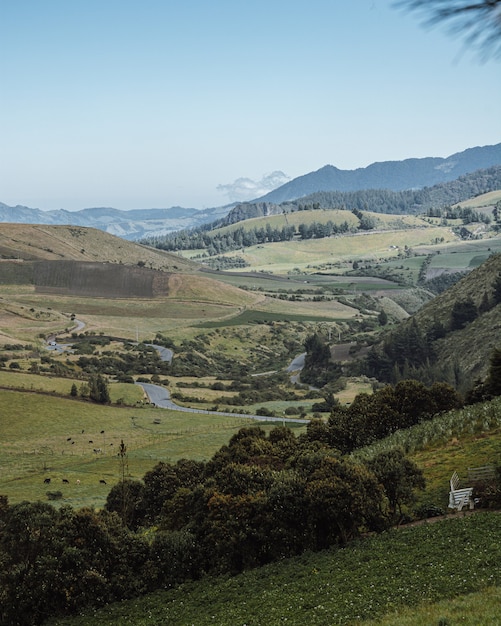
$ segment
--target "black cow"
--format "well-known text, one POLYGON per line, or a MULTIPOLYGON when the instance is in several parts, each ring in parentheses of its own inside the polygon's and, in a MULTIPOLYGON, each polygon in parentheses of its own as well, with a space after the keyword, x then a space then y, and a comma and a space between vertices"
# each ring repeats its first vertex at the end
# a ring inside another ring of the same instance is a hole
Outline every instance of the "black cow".
POLYGON ((69 484, 69 480, 64 478, 62 480, 63 483, 69 484))
POLYGON ((44 480, 44 484, 50 484, 51 480, 51 478, 45 478, 44 480))
POLYGON ((107 484, 105 480, 103 479, 102 478, 99 482, 102 484, 106 484, 105 485, 107 484))

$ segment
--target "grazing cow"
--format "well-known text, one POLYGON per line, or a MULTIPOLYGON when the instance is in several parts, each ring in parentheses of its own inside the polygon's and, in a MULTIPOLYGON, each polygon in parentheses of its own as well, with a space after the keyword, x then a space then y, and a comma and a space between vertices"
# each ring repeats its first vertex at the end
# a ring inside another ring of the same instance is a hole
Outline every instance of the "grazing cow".
POLYGON ((66 439, 68 440, 66 441, 71 441, 72 438, 70 437, 66 439))
POLYGON ((76 481, 77 486, 78 485, 80 484, 80 480, 78 478, 76 481))
POLYGON ((100 434, 104 434, 104 432, 106 431, 102 430, 101 429, 100 434))
POLYGON ((87 443, 92 444, 93 442, 93 440, 89 440, 89 442, 87 443))
POLYGON ((100 479, 100 481, 98 481, 102 484, 106 484, 105 485, 107 484, 105 480, 104 479, 100 479))
POLYGON ((51 478, 45 478, 44 480, 44 484, 50 484, 51 480, 51 478))
POLYGON ((62 479, 62 483, 69 484, 69 480, 64 478, 62 479))

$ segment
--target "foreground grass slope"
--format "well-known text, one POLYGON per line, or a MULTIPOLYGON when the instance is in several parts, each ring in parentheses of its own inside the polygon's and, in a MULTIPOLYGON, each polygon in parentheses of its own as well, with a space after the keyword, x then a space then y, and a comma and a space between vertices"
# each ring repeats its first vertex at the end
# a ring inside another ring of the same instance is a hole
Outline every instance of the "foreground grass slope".
POLYGON ((435 611, 432 603, 461 597, 461 624, 498 624, 501 580, 501 527, 498 513, 480 513, 465 517, 459 516, 437 523, 391 531, 355 542, 345 548, 305 555, 241 574, 232 578, 207 579, 111 606, 76 618, 51 621, 51 626, 110 626, 126 624, 158 626, 168 624, 174 626, 197 625, 234 626, 241 623, 250 626, 273 626, 286 623, 295 626, 306 624, 328 626, 366 622, 372 624, 388 613, 391 619, 384 624, 401 624, 396 618, 404 607, 411 607, 416 620, 413 624, 434 624, 440 622, 428 621, 432 612, 440 611, 439 620, 458 613, 454 604, 440 604, 435 611), (478 621, 478 597, 473 597, 470 609, 468 594, 481 593, 483 621, 478 621))

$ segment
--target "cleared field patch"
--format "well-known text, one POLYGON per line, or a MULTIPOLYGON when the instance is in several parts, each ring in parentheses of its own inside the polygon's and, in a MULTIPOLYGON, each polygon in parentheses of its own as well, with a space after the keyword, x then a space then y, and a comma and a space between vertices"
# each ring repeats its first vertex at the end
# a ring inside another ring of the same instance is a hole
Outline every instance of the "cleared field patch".
MULTIPOLYGON (((86 382, 83 378, 61 378, 49 375, 39 375, 27 373, 19 371, 13 372, 0 370, 0 387, 18 390, 24 390, 34 392, 51 393, 70 396, 71 389, 74 383, 78 388, 86 382)), ((116 403, 119 399, 125 404, 132 405, 141 400, 143 396, 142 392, 138 386, 132 384, 115 382, 109 382, 109 388, 110 398, 112 403, 116 403)))
POLYGON ((190 278, 176 285, 172 297, 147 299, 119 299, 91 298, 50 294, 35 294, 33 288, 26 287, 15 293, 2 287, 0 292, 8 302, 4 303, 0 300, 0 333, 4 333, 6 343, 12 342, 13 338, 28 341, 38 335, 69 331, 76 326, 69 318, 72 313, 85 323, 85 332, 92 331, 133 339, 137 338, 150 340, 157 332, 167 332, 170 328, 208 319, 219 319, 234 315, 246 306, 250 306, 263 299, 263 295, 249 292, 200 276, 190 278), (47 322, 40 314, 38 319, 30 310, 46 312, 47 322))
POLYGON ((456 205, 465 208, 479 208, 488 206, 492 206, 501 200, 501 190, 495 190, 497 191, 492 191, 461 202, 456 205))

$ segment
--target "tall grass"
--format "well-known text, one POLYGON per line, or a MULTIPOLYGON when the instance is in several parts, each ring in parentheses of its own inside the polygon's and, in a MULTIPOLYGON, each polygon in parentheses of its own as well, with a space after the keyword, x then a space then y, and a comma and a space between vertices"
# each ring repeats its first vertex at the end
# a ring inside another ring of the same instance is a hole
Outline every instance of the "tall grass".
POLYGON ((401 448, 407 453, 412 453, 432 445, 443 444, 455 437, 484 433, 491 431, 501 426, 501 396, 491 401, 469 406, 462 409, 448 412, 438 416, 431 420, 422 422, 410 428, 399 430, 384 439, 353 453, 354 457, 361 459, 369 459, 381 452, 397 447, 401 448))

